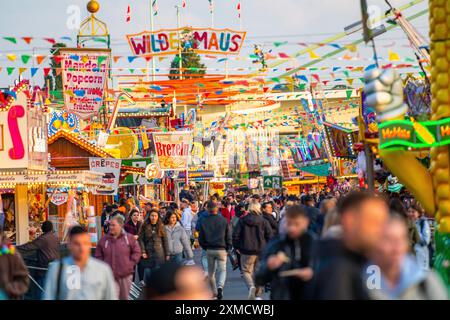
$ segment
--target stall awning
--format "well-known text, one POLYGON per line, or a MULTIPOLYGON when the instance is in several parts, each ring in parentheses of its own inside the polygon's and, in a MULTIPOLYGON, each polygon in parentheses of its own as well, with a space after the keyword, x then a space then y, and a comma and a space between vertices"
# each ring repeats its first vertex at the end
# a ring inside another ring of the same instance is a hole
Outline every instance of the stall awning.
POLYGON ((86 187, 101 186, 102 184, 102 178, 103 174, 91 171, 20 171, 18 172, 0 172, 0 189, 8 189, 13 188, 17 185, 42 185, 44 184, 54 186, 77 186, 82 185, 86 187))

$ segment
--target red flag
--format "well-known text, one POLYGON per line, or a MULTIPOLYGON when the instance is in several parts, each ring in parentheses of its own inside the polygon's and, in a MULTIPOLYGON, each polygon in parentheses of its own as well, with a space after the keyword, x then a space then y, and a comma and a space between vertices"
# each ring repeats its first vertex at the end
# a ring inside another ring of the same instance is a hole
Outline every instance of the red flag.
POLYGON ((55 44, 56 42, 57 41, 53 38, 44 38, 44 40, 52 44, 55 44))
POLYGON ((131 9, 130 5, 128 5, 127 10, 126 22, 130 22, 131 20, 131 9))
POLYGON ((44 68, 43 71, 44 71, 44 75, 45 77, 48 76, 49 72, 50 74, 51 68, 44 68))
POLYGON ((32 37, 23 37, 22 39, 28 44, 30 44, 33 39, 32 37))
POLYGON ((241 3, 239 2, 237 6, 238 16, 240 19, 241 17, 241 3))
POLYGON ((185 8, 186 6, 186 0, 182 0, 182 7, 185 8))

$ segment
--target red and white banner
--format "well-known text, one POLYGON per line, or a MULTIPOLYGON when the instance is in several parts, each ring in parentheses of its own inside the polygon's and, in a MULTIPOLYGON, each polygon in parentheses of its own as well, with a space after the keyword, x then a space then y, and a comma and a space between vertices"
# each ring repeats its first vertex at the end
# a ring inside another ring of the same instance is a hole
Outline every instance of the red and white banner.
POLYGON ((167 171, 171 170, 176 171, 183 171, 188 169, 188 165, 192 141, 193 139, 192 132, 188 131, 184 132, 153 133, 153 140, 156 157, 156 161, 161 171, 167 171))
POLYGON ((111 51, 108 49, 60 49, 62 75, 64 102, 67 108, 68 112, 73 113, 84 119, 88 119, 97 114, 103 103, 104 92, 107 84, 107 76, 110 65, 110 55, 111 51))

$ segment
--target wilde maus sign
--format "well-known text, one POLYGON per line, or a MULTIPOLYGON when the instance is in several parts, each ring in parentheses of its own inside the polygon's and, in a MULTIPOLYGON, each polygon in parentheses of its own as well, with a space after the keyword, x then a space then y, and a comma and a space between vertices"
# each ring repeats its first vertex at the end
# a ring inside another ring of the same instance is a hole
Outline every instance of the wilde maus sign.
POLYGON ((127 35, 129 44, 134 55, 147 57, 151 56, 170 55, 178 54, 180 43, 181 48, 191 50, 197 53, 213 54, 234 55, 239 54, 244 42, 246 36, 246 32, 227 29, 197 28, 184 27, 177 29, 163 29, 152 32, 146 31, 136 34, 127 35))

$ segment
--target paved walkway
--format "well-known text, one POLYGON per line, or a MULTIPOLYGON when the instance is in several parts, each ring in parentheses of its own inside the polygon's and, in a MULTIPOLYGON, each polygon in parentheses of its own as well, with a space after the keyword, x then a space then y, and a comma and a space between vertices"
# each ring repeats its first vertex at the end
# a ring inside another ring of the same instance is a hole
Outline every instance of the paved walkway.
MULTIPOLYGON (((239 269, 233 271, 230 263, 228 259, 227 266, 227 277, 224 290, 224 294, 223 299, 226 300, 248 300, 248 290, 246 285, 240 273, 239 269)), ((201 266, 200 259, 201 254, 201 250, 194 250, 195 257, 195 261, 197 265, 201 266)), ((268 299, 268 294, 265 294, 265 299, 268 299)))

